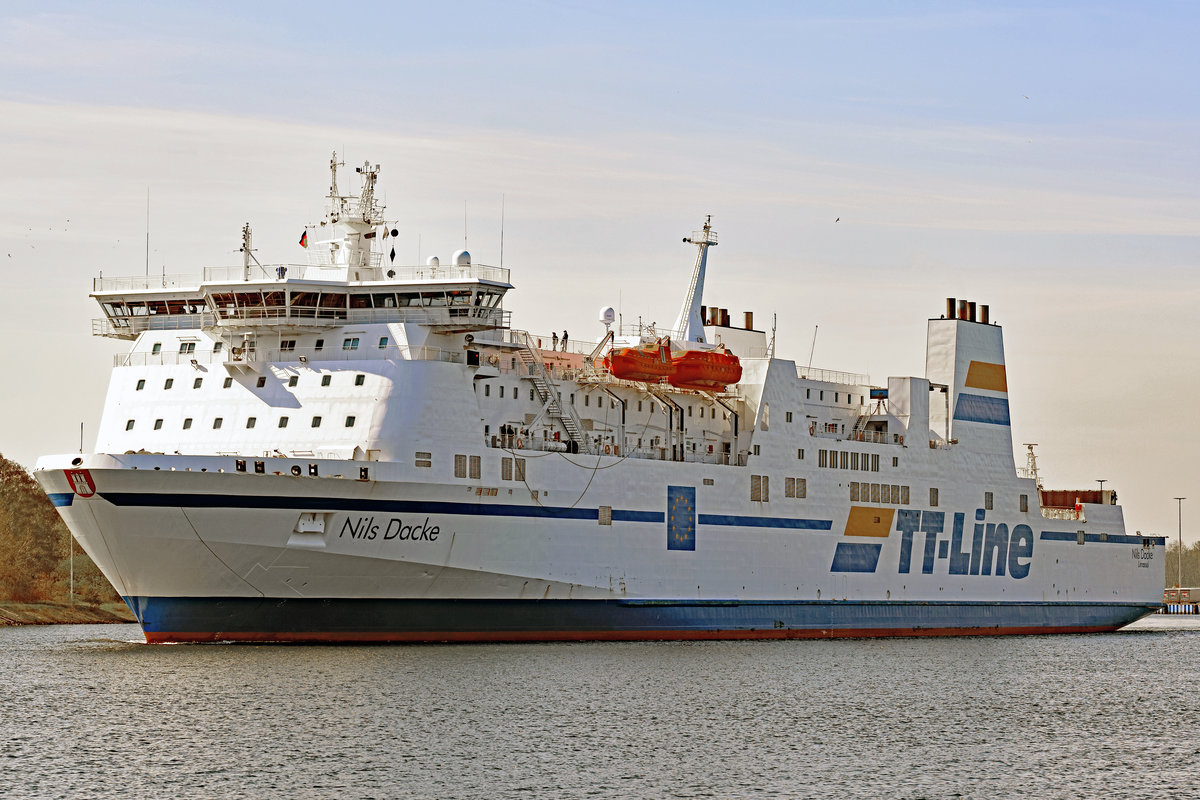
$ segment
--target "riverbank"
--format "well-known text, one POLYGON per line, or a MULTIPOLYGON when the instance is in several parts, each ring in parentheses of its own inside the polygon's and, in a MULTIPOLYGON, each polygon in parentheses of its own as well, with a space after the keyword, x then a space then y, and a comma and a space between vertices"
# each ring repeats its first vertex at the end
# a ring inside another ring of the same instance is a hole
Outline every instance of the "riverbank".
POLYGON ((69 624, 122 623, 134 622, 135 618, 127 606, 122 603, 107 603, 96 606, 79 603, 73 605, 48 603, 21 603, 0 601, 0 627, 7 626, 69 624))

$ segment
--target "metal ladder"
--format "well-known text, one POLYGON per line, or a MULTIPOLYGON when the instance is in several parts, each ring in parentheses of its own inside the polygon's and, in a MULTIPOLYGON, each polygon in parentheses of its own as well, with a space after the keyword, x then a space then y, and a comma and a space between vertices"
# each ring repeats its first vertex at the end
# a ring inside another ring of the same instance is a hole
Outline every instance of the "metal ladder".
POLYGON ((529 376, 537 390, 543 404, 547 406, 550 416, 560 422, 571 441, 576 443, 580 452, 592 452, 589 440, 585 435, 582 421, 571 404, 560 403, 558 386, 549 376, 528 332, 513 330, 511 334, 513 343, 519 345, 518 355, 529 371, 529 376))

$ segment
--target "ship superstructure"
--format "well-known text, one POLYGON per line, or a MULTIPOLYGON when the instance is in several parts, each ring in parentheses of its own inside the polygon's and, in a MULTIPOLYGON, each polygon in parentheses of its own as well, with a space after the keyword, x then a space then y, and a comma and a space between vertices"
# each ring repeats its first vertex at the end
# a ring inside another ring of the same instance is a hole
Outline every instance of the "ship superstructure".
POLYGON ((950 299, 942 317, 929 320, 925 377, 894 377, 877 387, 864 375, 813 369, 776 356, 765 333, 702 301, 708 249, 718 242, 710 221, 686 239, 698 254, 676 330, 620 329, 587 343, 514 329, 502 301, 512 287, 507 269, 475 264, 466 250, 416 266, 397 266, 388 243, 398 232, 374 197, 379 168, 364 163, 358 195, 340 194, 335 155, 326 215, 302 235, 309 264, 259 265, 245 226, 241 267, 205 270, 199 279, 165 276, 95 280, 93 295, 105 311, 93 332, 133 342, 116 360, 94 454, 40 459, 36 474, 81 543, 133 609, 149 640, 505 640, 780 637, 1112 630, 1156 608, 1161 600, 1163 539, 1126 534, 1120 506, 1102 502, 1050 507, 1033 477, 1019 475, 1013 457, 1002 333, 986 306, 950 299))

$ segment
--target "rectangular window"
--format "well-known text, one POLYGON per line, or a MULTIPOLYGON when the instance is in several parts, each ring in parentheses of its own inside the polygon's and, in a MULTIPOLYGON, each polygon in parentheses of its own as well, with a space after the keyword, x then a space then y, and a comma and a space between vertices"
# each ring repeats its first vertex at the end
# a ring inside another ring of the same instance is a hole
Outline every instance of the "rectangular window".
POLYGON ((806 489, 806 479, 797 477, 795 490, 796 492, 796 498, 801 499, 806 498, 807 494, 806 489))
POLYGON ((751 475, 750 480, 750 500, 753 502, 761 502, 762 498, 762 476, 756 475, 751 475))
POLYGON ((355 386, 363 386, 365 383, 365 374, 358 374, 355 378, 355 386))
POLYGON ((501 480, 512 480, 512 458, 508 457, 503 457, 501 463, 501 480))
POLYGON ((331 383, 331 375, 326 374, 322 376, 321 383, 321 387, 328 387, 331 383))
POLYGON ((526 459, 517 457, 519 458, 515 458, 515 480, 522 481, 526 480, 526 459))
POLYGON ((1028 512, 1028 495, 1023 494, 1019 496, 1020 504, 1020 510, 1023 514, 1028 512))
POLYGON ((283 352, 287 352, 294 351, 296 346, 296 340, 281 340, 280 345, 280 350, 283 352))
POLYGON ((253 429, 256 425, 256 417, 248 417, 246 423, 246 429, 253 429))
POLYGON ((848 469, 849 453, 846 451, 840 451, 840 469, 848 469))
POLYGON ((769 477, 764 475, 761 479, 761 496, 762 502, 769 502, 769 477))
POLYGON ((532 387, 529 392, 529 400, 534 402, 535 398, 535 391, 532 387))
POLYGON ((827 467, 827 463, 828 451, 821 449, 818 455, 818 464, 819 468, 823 468, 827 467))
POLYGON ((785 498, 793 498, 795 495, 795 479, 792 477, 785 477, 785 498))
POLYGON ((135 389, 137 391, 142 391, 144 388, 146 383, 145 379, 138 379, 135 389))
POLYGON ((892 466, 893 468, 898 467, 898 457, 893 457, 892 460, 892 466))
POLYGON ((930 507, 937 507, 939 503, 939 490, 935 487, 931 487, 929 491, 929 503, 930 507))
POLYGON ((797 456, 799 460, 803 460, 804 458, 804 449, 800 448, 802 449, 798 449, 798 454, 797 456))
POLYGON ((786 422, 788 423, 792 423, 793 419, 793 412, 789 411, 785 413, 786 422))
POLYGON ((223 382, 223 388, 226 389, 231 388, 233 381, 232 377, 226 377, 223 382))
POLYGON ((598 521, 599 525, 612 526, 612 510, 611 506, 598 506, 598 521))
POLYGON ((192 418, 184 418, 182 426, 183 430, 187 430, 191 428, 193 420, 192 418))
POLYGON ((900 487, 897 485, 891 485, 890 490, 890 498, 889 502, 893 504, 899 504, 900 498, 900 487))
POLYGON ((196 347, 196 342, 181 342, 179 348, 179 354, 184 355, 194 354, 196 347))
POLYGON ((457 454, 454 457, 454 478, 467 478, 467 455, 457 454))
POLYGON ((160 419, 156 419, 153 428, 155 430, 161 430, 163 423, 163 419, 159 418, 160 419))
POLYGON ((203 378, 195 378, 193 384, 193 389, 200 389, 203 382, 203 378))
POLYGON ((345 427, 349 428, 354 426, 356 422, 356 417, 353 415, 348 415, 345 419, 345 427))
POLYGON ((134 429, 135 420, 131 419, 127 421, 125 431, 129 431, 134 429))
POLYGON ((643 411, 643 401, 639 400, 637 409, 639 413, 643 411))
POLYGON ((318 415, 312 416, 311 427, 313 428, 317 428, 321 426, 322 417, 318 415))
POLYGON ((167 378, 164 383, 164 390, 170 390, 173 386, 174 381, 173 378, 167 378))
POLYGON ((256 388, 264 388, 266 381, 266 376, 259 376, 256 382, 256 388))
POLYGON ((850 500, 853 502, 859 501, 860 497, 860 482, 850 482, 850 500))
POLYGON ((870 502, 875 503, 880 503, 880 484, 871 484, 871 495, 870 502))
POLYGON ((484 385, 485 393, 485 397, 489 397, 490 395, 490 384, 486 384, 484 385))
POLYGON ((879 454, 871 454, 871 471, 875 472, 879 471, 879 454))
POLYGON ((216 417, 213 422, 213 429, 216 430, 221 428, 223 424, 223 418, 219 417, 216 417))
POLYGON ((388 337, 380 337, 378 344, 378 349, 386 349, 388 345, 388 337))
POLYGON ((757 456, 760 455, 760 445, 756 444, 753 447, 753 455, 757 456))
POLYGON ((212 353, 216 354, 222 351, 223 344, 222 340, 213 342, 212 353))
POLYGON ((850 470, 859 470, 859 452, 851 452, 850 457, 850 470))
POLYGON ((908 505, 910 501, 910 486, 901 486, 900 491, 900 499, 899 501, 901 505, 908 505))
POLYGON ((314 346, 314 350, 319 351, 323 349, 324 345, 324 339, 316 339, 314 346))
POLYGON ((152 355, 157 355, 161 353, 161 347, 162 347, 161 343, 154 343, 152 347, 152 355))
POLYGON ((288 424, 289 418, 288 416, 281 416, 278 422, 278 428, 286 428, 288 424))
POLYGON ((806 399, 811 399, 811 389, 806 389, 806 399))
POLYGON ((499 396, 500 398, 504 398, 505 394, 505 387, 501 385, 501 386, 498 387, 499 392, 499 396))
POLYGON ((289 377, 288 387, 296 387, 298 383, 298 375, 293 375, 289 377))
POLYGON ((473 455, 469 457, 469 478, 477 480, 481 478, 481 457, 477 455, 473 455))
POLYGON ((359 337, 350 337, 343 340, 343 351, 350 351, 357 350, 359 345, 359 337))
POLYGON ((989 491, 984 493, 984 506, 986 510, 993 510, 993 493, 989 491))

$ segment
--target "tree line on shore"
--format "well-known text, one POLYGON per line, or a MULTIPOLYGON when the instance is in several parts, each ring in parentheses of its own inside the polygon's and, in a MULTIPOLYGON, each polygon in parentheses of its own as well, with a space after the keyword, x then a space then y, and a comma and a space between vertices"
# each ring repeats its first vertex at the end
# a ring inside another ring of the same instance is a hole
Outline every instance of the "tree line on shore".
POLYGON ((91 560, 75 542, 54 506, 31 475, 19 464, 0 455, 0 600, 27 603, 65 603, 72 599, 70 595, 72 549, 74 554, 74 601, 94 605, 120 600, 115 590, 91 560))
MULTIPOLYGON (((1200 587, 1200 541, 1187 545, 1183 545, 1182 580, 1179 585, 1183 587, 1200 587)), ((1179 562, 1180 549, 1179 542, 1168 542, 1165 553, 1166 567, 1165 584, 1167 588, 1175 587, 1179 576, 1179 562)))

